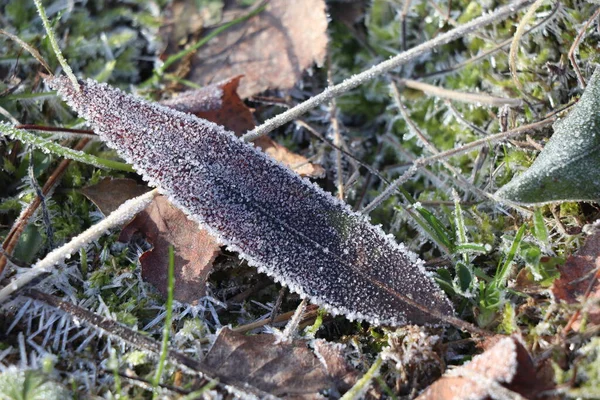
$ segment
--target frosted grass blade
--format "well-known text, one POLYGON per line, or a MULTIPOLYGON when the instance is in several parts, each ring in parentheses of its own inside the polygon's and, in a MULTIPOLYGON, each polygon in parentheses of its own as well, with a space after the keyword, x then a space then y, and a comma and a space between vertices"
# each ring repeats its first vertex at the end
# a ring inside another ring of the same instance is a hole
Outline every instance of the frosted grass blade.
POLYGON ((335 313, 341 313, 350 319, 365 320, 375 324, 400 325, 408 323, 439 324, 441 317, 453 315, 452 305, 425 270, 421 260, 359 214, 314 184, 303 179, 218 125, 138 98, 106 85, 89 80, 81 83, 81 92, 76 91, 66 77, 54 77, 46 79, 111 147, 118 151, 152 186, 156 186, 192 218, 205 227, 230 249, 237 252, 252 265, 303 296, 335 313))

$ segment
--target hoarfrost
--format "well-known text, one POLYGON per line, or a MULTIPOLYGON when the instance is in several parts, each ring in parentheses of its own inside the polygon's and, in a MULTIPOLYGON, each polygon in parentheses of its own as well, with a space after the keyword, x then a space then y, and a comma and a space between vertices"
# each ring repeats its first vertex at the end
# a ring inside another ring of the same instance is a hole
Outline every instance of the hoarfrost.
POLYGON ((424 269, 423 262, 410 252, 385 235, 381 228, 372 226, 367 219, 311 182, 303 179, 216 124, 155 104, 151 104, 106 85, 89 80, 81 83, 81 92, 76 92, 67 78, 54 77, 47 80, 106 142, 139 171, 150 184, 159 188, 171 201, 204 226, 220 241, 254 266, 286 285, 292 290, 335 313, 345 314, 349 319, 366 320, 376 324, 400 325, 409 322, 435 324, 440 323, 439 318, 422 311, 429 310, 440 315, 452 315, 452 305, 424 269))
POLYGON ((598 176, 600 148, 600 69, 598 67, 592 76, 586 89, 579 101, 567 117, 554 123, 553 127, 555 132, 530 168, 503 187, 495 194, 499 197, 519 203, 531 204, 536 203, 546 203, 556 201, 594 201, 600 199, 600 180, 598 176))

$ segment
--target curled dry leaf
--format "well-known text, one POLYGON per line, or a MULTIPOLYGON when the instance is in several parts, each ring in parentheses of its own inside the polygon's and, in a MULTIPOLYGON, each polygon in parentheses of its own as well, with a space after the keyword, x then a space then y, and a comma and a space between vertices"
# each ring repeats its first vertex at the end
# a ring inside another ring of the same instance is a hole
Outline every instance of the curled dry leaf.
POLYGON ((138 184, 135 180, 131 179, 105 177, 97 184, 88 186, 81 189, 81 193, 85 195, 88 199, 94 203, 105 216, 110 214, 126 201, 133 198, 141 195, 149 190, 147 186, 138 184))
POLYGON ((148 207, 140 213, 122 230, 119 240, 125 242, 129 241, 136 232, 141 232, 154 247, 140 255, 143 279, 156 287, 163 296, 167 296, 168 280, 167 266, 169 262, 168 251, 170 244, 174 247, 175 259, 174 278, 175 276, 174 298, 180 302, 193 303, 203 296, 205 291, 205 282, 212 269, 212 264, 219 252, 220 247, 216 239, 205 230, 198 228, 198 224, 190 219, 163 196, 157 196, 148 207))
MULTIPOLYGON (((598 277, 598 271, 600 271, 600 220, 593 225, 591 225, 591 234, 587 237, 584 245, 578 250, 576 254, 569 257, 563 266, 559 266, 560 278, 554 281, 552 288, 552 292, 556 300, 565 302, 569 304, 578 304, 583 301, 590 306, 586 308, 587 322, 594 324, 600 324, 600 308, 597 301, 600 300, 600 283, 598 277)), ((579 316, 572 326, 573 329, 578 330, 581 322, 581 316, 579 316)))
MULTIPOLYGON (((300 79, 302 72, 315 62, 319 64, 323 62, 326 53, 327 39, 327 20, 325 0, 315 0, 291 1, 285 0, 270 0, 265 10, 256 16, 225 31, 200 48, 192 62, 190 79, 202 85, 220 81, 243 73, 246 77, 239 90, 240 97, 245 98, 269 89, 290 89, 300 79)), ((224 12, 224 20, 230 20, 246 13, 248 9, 233 9, 224 12)))
POLYGON ((79 92, 65 76, 46 79, 112 148, 116 149, 153 186, 157 186, 176 205, 248 262, 303 296, 335 313, 343 313, 349 319, 366 320, 375 324, 400 325, 408 323, 439 324, 441 319, 454 313, 451 303, 424 268, 422 260, 368 221, 364 215, 353 212, 350 207, 316 185, 302 178, 216 124, 128 95, 117 89, 89 80, 80 84, 79 92))
POLYGON ((552 377, 547 375, 547 370, 543 369, 538 372, 527 350, 517 337, 505 337, 483 353, 475 357, 471 362, 457 368, 428 387, 417 399, 422 400, 437 400, 464 399, 483 400, 501 398, 516 398, 515 393, 528 398, 533 395, 538 395, 541 391, 550 389, 554 385, 552 377))
POLYGON ((218 374, 225 375, 239 382, 244 382, 280 398, 309 399, 323 399, 320 393, 325 391, 335 393, 343 392, 348 388, 348 384, 355 382, 357 373, 341 360, 337 359, 340 355, 332 345, 324 343, 318 344, 320 351, 319 357, 315 356, 305 340, 295 340, 291 342, 278 342, 276 336, 265 334, 247 336, 224 328, 220 332, 218 337, 204 360, 204 364, 218 374))
MULTIPOLYGON (((162 102, 161 104, 179 111, 190 113, 221 125, 240 136, 255 127, 254 120, 251 112, 238 95, 237 90, 242 76, 238 76, 231 79, 210 85, 201 89, 181 93, 176 98, 162 102)), ((325 171, 322 166, 310 163, 305 157, 290 151, 267 136, 262 136, 253 143, 274 159, 289 167, 300 175, 315 178, 319 178, 325 176, 325 171)))

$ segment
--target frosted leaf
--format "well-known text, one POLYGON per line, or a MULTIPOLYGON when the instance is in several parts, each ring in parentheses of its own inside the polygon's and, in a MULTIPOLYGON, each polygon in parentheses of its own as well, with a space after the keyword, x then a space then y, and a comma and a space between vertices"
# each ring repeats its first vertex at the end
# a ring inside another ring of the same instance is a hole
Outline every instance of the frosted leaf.
POLYGON ((535 161, 528 170, 513 179, 496 193, 499 197, 519 203, 529 204, 536 203, 545 203, 557 201, 594 201, 600 199, 600 135, 600 67, 593 74, 585 91, 576 105, 566 118, 555 123, 553 127, 555 132, 535 161))
POLYGON ((423 310, 439 315, 452 315, 453 310, 450 302, 426 272, 418 257, 386 236, 380 228, 372 226, 364 216, 353 212, 349 207, 310 182, 299 177, 252 146, 241 141, 232 133, 213 123, 131 96, 109 86, 89 80, 81 83, 81 92, 76 92, 66 77, 55 77, 47 80, 109 145, 137 169, 151 185, 158 186, 172 202, 205 227, 229 248, 237 252, 253 266, 289 287, 293 291, 334 313, 342 313, 350 319, 366 320, 378 324, 399 325, 407 322, 437 324, 440 319, 423 310))
POLYGON ((51 380, 41 371, 31 369, 19 370, 13 366, 4 371, 0 376, 0 398, 5 399, 49 400, 57 400, 71 398, 71 393, 59 384, 51 380))

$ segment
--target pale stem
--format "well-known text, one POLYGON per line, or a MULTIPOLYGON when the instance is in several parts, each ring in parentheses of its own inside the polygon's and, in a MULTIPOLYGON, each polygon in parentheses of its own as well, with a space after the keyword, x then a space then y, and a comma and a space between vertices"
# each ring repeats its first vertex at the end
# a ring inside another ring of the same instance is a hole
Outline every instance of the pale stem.
POLYGON ((64 57, 61 51, 57 41, 54 33, 51 27, 44 8, 40 0, 34 0, 36 7, 46 31, 52 47, 58 60, 67 76, 71 81, 76 91, 80 91, 80 87, 77 79, 68 63, 64 57))
POLYGON ((30 270, 19 275, 11 282, 6 286, 0 290, 0 304, 7 300, 14 292, 24 287, 34 279, 42 274, 50 272, 55 266, 107 232, 112 228, 123 225, 135 215, 144 209, 158 193, 157 188, 151 191, 133 199, 127 201, 123 204, 106 218, 74 238, 68 243, 52 251, 42 260, 33 265, 30 270))
POLYGON ((500 107, 506 105, 510 107, 519 107, 523 103, 521 99, 503 98, 480 93, 469 93, 456 91, 447 89, 413 80, 405 79, 399 79, 397 82, 409 88, 421 91, 429 95, 441 98, 454 100, 456 101, 479 105, 483 104, 487 105, 500 107))
POLYGON ((527 24, 533 17, 535 13, 545 0, 536 0, 534 4, 531 6, 523 17, 518 26, 512 41, 509 54, 509 64, 512 77, 515 84, 523 95, 535 101, 538 100, 527 93, 517 74, 517 65, 518 45, 522 36, 525 32, 525 28, 527 24))
POLYGON ((444 44, 448 43, 485 26, 503 19, 513 14, 532 3, 532 0, 518 0, 508 5, 501 7, 491 13, 479 17, 463 25, 449 31, 404 52, 371 68, 345 80, 339 84, 328 88, 318 95, 311 98, 289 110, 273 118, 266 121, 258 127, 241 137, 246 141, 252 141, 295 119, 314 108, 329 101, 334 98, 346 93, 370 80, 375 78, 411 61, 423 55, 444 44))

